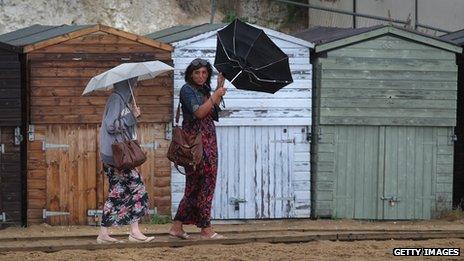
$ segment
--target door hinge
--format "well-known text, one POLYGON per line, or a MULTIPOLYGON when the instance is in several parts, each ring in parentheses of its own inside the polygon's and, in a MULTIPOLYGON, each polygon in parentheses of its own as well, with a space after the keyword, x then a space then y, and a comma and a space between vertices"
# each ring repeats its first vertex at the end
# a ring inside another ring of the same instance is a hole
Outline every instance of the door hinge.
POLYGON ((309 126, 306 126, 306 140, 307 142, 311 142, 312 138, 312 134, 311 129, 309 126))
POLYGON ((34 125, 28 125, 28 140, 30 141, 34 141, 35 139, 35 129, 34 125))
POLYGON ((6 213, 4 212, 3 211, 0 215, 0 222, 6 222, 6 213))
POLYGON ((269 142, 274 143, 291 143, 295 144, 295 138, 291 139, 287 139, 279 140, 272 140, 269 142))
POLYGON ((171 140, 172 138, 172 130, 173 132, 172 126, 172 122, 171 122, 167 124, 166 123, 165 132, 165 139, 167 140, 171 140))
POLYGON ((69 145, 65 144, 56 144, 46 143, 44 140, 42 143, 42 150, 44 151, 48 149, 68 149, 69 147, 69 145))
POLYGON ((5 144, 0 144, 0 154, 5 154, 5 144))
POLYGON ((43 209, 43 219, 47 219, 45 218, 52 216, 68 215, 71 213, 67 212, 53 211, 49 211, 45 209, 43 209))

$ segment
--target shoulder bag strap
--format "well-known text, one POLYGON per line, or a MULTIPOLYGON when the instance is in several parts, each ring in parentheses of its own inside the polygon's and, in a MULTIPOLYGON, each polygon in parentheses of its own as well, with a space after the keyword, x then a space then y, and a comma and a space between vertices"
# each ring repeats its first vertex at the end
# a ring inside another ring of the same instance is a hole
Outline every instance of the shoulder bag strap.
MULTIPOLYGON (((128 105, 124 100, 122 96, 122 95, 117 92, 113 92, 116 94, 120 97, 123 102, 128 110, 129 110, 131 114, 132 112, 132 111, 128 105)), ((127 140, 131 140, 131 139, 126 131, 123 131, 123 137, 127 138, 125 139, 127 140)), ((120 126, 122 126, 121 119, 121 111, 118 115, 118 119, 120 126)), ((118 141, 115 135, 115 139, 118 143, 118 141)))
MULTIPOLYGON (((180 114, 180 98, 179 101, 176 111, 175 120, 175 125, 178 125, 179 124, 180 114)), ((174 127, 174 122, 173 125, 174 127)))

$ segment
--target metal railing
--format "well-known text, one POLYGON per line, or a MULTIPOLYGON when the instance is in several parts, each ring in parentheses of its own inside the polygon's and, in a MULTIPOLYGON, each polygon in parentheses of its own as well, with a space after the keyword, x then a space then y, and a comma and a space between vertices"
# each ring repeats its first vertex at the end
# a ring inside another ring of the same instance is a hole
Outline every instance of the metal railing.
MULTIPOLYGON (((349 15, 353 16, 353 27, 357 28, 356 27, 356 22, 355 18, 360 17, 389 22, 412 26, 411 25, 411 20, 406 20, 396 19, 366 14, 348 11, 343 10, 334 8, 330 8, 311 4, 307 3, 302 3, 293 1, 285 0, 275 0, 273 1, 304 7, 312 9, 319 10, 336 13, 341 14, 349 15)), ((418 20, 417 4, 417 0, 415 0, 415 23, 413 26, 415 30, 419 27, 433 30, 445 33, 449 33, 450 31, 419 23, 418 20)), ((354 0, 354 5, 356 5, 356 1, 354 0)))

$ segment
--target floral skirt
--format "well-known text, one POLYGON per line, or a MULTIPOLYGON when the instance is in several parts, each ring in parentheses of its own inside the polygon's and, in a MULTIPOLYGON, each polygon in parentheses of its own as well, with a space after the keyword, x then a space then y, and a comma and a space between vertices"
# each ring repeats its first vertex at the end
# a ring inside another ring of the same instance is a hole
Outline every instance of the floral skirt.
POLYGON ((105 167, 104 168, 105 173, 109 179, 109 193, 106 201, 104 205, 101 226, 106 227, 131 224, 138 221, 143 216, 148 213, 148 194, 140 175, 135 169, 122 171, 120 172, 111 167, 105 167))

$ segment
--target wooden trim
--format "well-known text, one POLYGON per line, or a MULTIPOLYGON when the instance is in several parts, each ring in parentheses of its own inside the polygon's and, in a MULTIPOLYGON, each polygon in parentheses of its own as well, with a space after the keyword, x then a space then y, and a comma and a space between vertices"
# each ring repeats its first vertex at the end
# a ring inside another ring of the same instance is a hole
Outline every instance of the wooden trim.
POLYGON ((33 44, 24 46, 22 49, 22 53, 27 53, 43 48, 73 39, 89 34, 100 31, 115 35, 146 45, 156 48, 171 52, 173 49, 171 45, 159 42, 146 37, 134 34, 104 25, 98 24, 97 25, 72 32, 61 35, 50 39, 33 44))
POLYGON ((21 48, 16 46, 1 42, 0 43, 0 49, 2 49, 8 51, 17 53, 21 53, 21 48))
POLYGON ((357 42, 371 38, 388 33, 388 27, 383 27, 376 30, 345 38, 331 42, 325 44, 317 45, 315 49, 316 53, 317 53, 329 50, 357 42))
POLYGON ((23 49, 23 53, 27 53, 43 48, 63 42, 72 39, 88 34, 93 33, 99 31, 99 25, 95 25, 95 26, 88 28, 83 29, 68 33, 59 36, 43 41, 33 44, 24 46, 23 49))
POLYGON ((458 53, 462 53, 462 48, 459 47, 433 38, 424 36, 401 30, 397 28, 391 27, 389 27, 389 32, 395 35, 396 35, 408 38, 412 40, 426 44, 442 49, 458 53))
POLYGON ((106 32, 110 34, 116 35, 130 40, 150 46, 168 51, 173 51, 173 47, 171 45, 157 41, 151 39, 143 36, 127 32, 114 28, 104 25, 99 25, 100 32, 101 31, 106 32))
MULTIPOLYGON (((275 31, 271 29, 255 25, 250 25, 262 30, 271 38, 276 38, 280 40, 285 41, 306 47, 314 50, 314 44, 296 37, 275 31)), ((177 48, 183 47, 199 41, 204 40, 216 35, 218 31, 223 29, 226 25, 224 27, 199 34, 192 37, 174 42, 171 44, 177 48)))
POLYGON ((349 37, 316 46, 315 51, 317 53, 333 49, 365 40, 382 35, 389 33, 428 45, 432 46, 449 51, 458 53, 462 53, 462 48, 442 41, 410 32, 403 30, 390 26, 387 26, 371 31, 349 37))

